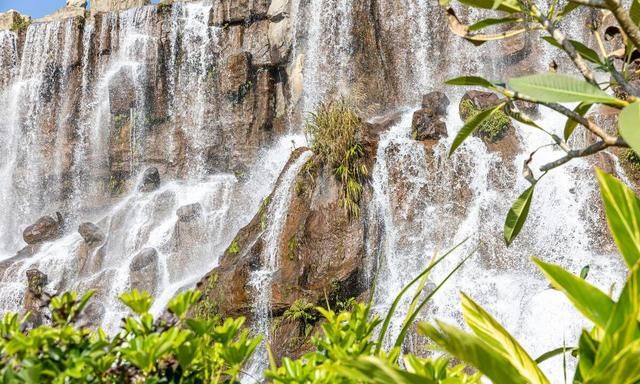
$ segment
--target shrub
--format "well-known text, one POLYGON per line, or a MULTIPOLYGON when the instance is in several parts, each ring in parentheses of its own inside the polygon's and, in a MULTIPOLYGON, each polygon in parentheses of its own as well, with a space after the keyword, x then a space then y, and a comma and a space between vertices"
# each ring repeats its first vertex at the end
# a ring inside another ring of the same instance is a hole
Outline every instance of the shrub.
POLYGON ((23 31, 26 31, 31 24, 32 22, 30 18, 28 17, 22 17, 20 16, 16 22, 15 20, 10 29, 12 32, 19 33, 23 31))
POLYGON ((369 175, 363 147, 359 140, 359 136, 363 128, 363 122, 359 116, 357 108, 347 100, 342 99, 321 104, 306 123, 306 132, 311 135, 312 139, 311 145, 313 150, 325 165, 331 167, 339 181, 342 189, 341 204, 347 211, 350 217, 357 218, 360 213, 360 202, 363 191, 363 186, 369 175))
POLYGON ((39 383, 43 382, 72 383, 220 383, 235 382, 242 369, 261 339, 248 337, 248 330, 243 330, 244 319, 227 319, 221 326, 211 320, 190 318, 188 314, 191 307, 199 300, 200 293, 192 291, 183 292, 168 304, 169 317, 157 320, 148 312, 153 301, 149 294, 134 291, 119 297, 136 315, 123 319, 121 330, 111 337, 100 329, 94 331, 76 326, 76 322, 94 292, 90 292, 79 298, 75 293, 66 293, 51 300, 52 325, 43 325, 29 331, 22 331, 22 322, 16 314, 6 314, 0 324, 0 375, 2 382, 19 383, 39 383))

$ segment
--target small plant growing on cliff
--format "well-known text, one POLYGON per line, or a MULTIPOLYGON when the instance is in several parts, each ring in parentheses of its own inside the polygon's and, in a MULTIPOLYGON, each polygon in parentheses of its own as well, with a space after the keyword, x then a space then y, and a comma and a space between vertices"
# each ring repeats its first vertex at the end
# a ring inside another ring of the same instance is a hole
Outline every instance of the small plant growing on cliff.
POLYGON ((237 255, 240 251, 240 247, 238 239, 236 237, 231 244, 228 249, 229 254, 233 255, 237 255))
MULTIPOLYGON (((477 131, 480 136, 487 139, 489 142, 493 143, 504 137, 504 136, 511 125, 511 119, 503 110, 496 111, 492 116, 487 118, 477 127, 477 131)), ((461 115, 467 116, 466 122, 467 121, 471 120, 479 114, 483 112, 475 106, 472 100, 467 99, 460 102, 460 109, 461 115)))
POLYGON ((531 185, 519 197, 508 212, 504 228, 504 238, 507 245, 511 244, 521 231, 527 218, 537 183, 550 171, 575 159, 589 156, 612 147, 630 148, 640 154, 640 135, 637 130, 640 119, 640 89, 633 84, 639 67, 635 58, 640 46, 640 1, 632 0, 629 9, 620 0, 558 1, 539 2, 519 0, 498 0, 494 1, 472 0, 441 0, 451 31, 476 45, 517 36, 535 31, 546 42, 562 51, 580 76, 561 74, 554 71, 509 79, 505 81, 492 81, 476 76, 464 76, 447 81, 450 85, 479 87, 498 93, 506 98, 503 102, 470 118, 459 131, 450 148, 451 156, 470 135, 482 127, 483 123, 505 111, 514 120, 547 134, 549 141, 536 148, 532 148, 529 160, 524 163, 523 175, 531 185), (547 130, 516 107, 515 101, 534 103, 559 113, 567 119, 563 132, 547 130), (566 20, 578 17, 579 11, 590 11, 592 16, 585 25, 593 37, 593 43, 570 40, 561 24, 566 20), (591 109, 595 109, 599 104, 619 110, 618 131, 611 133, 584 115, 591 109), (534 170, 530 166, 542 147, 552 146, 560 150, 558 158, 534 170), (458 18, 454 3, 462 7, 478 9, 472 14, 481 15, 483 10, 489 10, 487 17, 467 25, 458 18), (576 147, 570 139, 576 129, 584 129, 596 138, 596 142, 576 147), (605 47, 605 40, 611 32, 623 42, 617 46, 605 47), (604 72, 609 78, 603 82, 596 79, 595 71, 604 72), (602 23, 605 17, 611 18, 614 25, 602 23), (577 103, 573 111, 565 103, 577 103))
POLYGON ((19 33, 27 30, 29 26, 30 26, 32 22, 30 18, 28 17, 19 17, 18 20, 13 23, 10 29, 11 31, 15 33, 19 33))
POLYGON ((363 191, 363 186, 369 176, 363 146, 360 142, 360 135, 364 124, 359 116, 357 108, 349 101, 345 99, 320 104, 307 122, 306 131, 312 138, 312 149, 318 155, 322 162, 331 168, 340 182, 342 191, 341 204, 352 218, 357 218, 360 213, 360 202, 363 191))

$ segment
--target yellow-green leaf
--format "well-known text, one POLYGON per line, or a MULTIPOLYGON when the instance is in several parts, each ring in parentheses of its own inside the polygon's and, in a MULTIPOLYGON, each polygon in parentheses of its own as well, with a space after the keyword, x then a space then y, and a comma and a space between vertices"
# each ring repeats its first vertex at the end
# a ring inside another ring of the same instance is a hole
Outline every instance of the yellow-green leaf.
POLYGON ((618 123, 619 127, 619 131, 621 135, 630 147, 638 154, 640 154, 640 102, 634 102, 622 110, 620 114, 618 123))
MULTIPOLYGON (((578 124, 578 122, 574 120, 569 118, 565 124, 564 133, 564 140, 568 140, 573 133, 578 124)), ((573 111, 579 114, 579 115, 584 116, 589 110, 593 104, 587 103, 580 103, 573 111)))
POLYGON ((617 179, 601 170, 597 169, 597 175, 606 213, 607 221, 612 235, 624 259, 629 267, 633 267, 640 259, 640 201, 632 190, 617 179))
POLYGON ((553 264, 546 263, 539 259, 533 258, 534 263, 539 267, 554 287, 564 293, 565 295, 584 316, 601 328, 605 328, 615 306, 615 302, 606 294, 583 279, 565 270, 561 267, 553 264))
POLYGON ((487 312, 470 298, 462 292, 461 297, 463 311, 463 315, 466 322, 478 337, 484 341, 505 358, 509 360, 512 366, 517 369, 519 373, 533 384, 546 384, 550 383, 535 362, 516 340, 487 312))

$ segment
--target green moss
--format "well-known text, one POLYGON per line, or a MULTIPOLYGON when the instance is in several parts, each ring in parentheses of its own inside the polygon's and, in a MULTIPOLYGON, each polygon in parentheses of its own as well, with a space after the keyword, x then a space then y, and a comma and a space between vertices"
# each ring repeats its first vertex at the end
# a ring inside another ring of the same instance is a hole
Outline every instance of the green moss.
POLYGON ((291 238, 288 242, 288 254, 289 260, 294 260, 297 258, 297 254, 299 246, 299 242, 298 237, 297 235, 291 238))
POLYGON ((228 250, 229 254, 236 255, 240 252, 240 246, 238 241, 237 238, 233 240, 233 241, 229 247, 228 250))
MULTIPOLYGON (((477 129, 477 131, 482 138, 484 138, 493 143, 503 138, 511 125, 511 120, 507 114, 502 110, 498 110, 491 116, 482 122, 477 129)), ((460 107, 460 113, 467 116, 466 121, 468 121, 483 110, 478 109, 470 99, 466 99, 461 102, 460 107)))
POLYGON ((130 117, 131 116, 127 113, 120 113, 113 115, 113 122, 116 129, 121 129, 128 121, 130 117))
POLYGON ((369 175, 363 146, 359 140, 364 124, 355 105, 344 99, 326 103, 321 103, 316 112, 312 114, 306 125, 306 132, 312 136, 312 149, 318 156, 321 162, 332 168, 342 187, 341 205, 345 208, 351 218, 357 218, 360 213, 360 203, 363 191, 363 186, 369 175))

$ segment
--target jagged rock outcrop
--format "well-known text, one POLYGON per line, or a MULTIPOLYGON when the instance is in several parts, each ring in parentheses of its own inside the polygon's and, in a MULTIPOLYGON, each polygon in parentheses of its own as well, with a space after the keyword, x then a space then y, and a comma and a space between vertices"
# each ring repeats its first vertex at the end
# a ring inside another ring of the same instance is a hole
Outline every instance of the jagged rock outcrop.
POLYGON ((155 167, 151 167, 146 169, 142 177, 141 183, 138 189, 143 192, 151 192, 156 190, 159 188, 161 181, 159 170, 155 167))
POLYGON ((151 0, 91 0, 91 12, 93 16, 97 13, 104 12, 118 11, 136 7, 140 7, 151 3, 151 0))
POLYGON ((443 92, 436 91, 423 96, 422 108, 414 113, 412 123, 412 135, 417 141, 432 140, 438 140, 443 137, 447 137, 447 128, 445 120, 447 113, 447 109, 450 102, 447 96, 443 92))
POLYGON ((62 236, 64 223, 61 213, 57 213, 57 220, 50 216, 43 216, 34 223, 26 228, 23 233, 23 238, 26 243, 30 245, 38 244, 56 239, 62 236))

